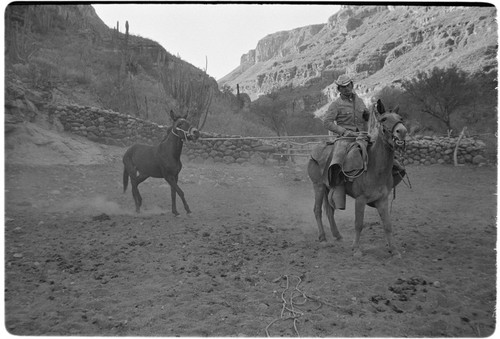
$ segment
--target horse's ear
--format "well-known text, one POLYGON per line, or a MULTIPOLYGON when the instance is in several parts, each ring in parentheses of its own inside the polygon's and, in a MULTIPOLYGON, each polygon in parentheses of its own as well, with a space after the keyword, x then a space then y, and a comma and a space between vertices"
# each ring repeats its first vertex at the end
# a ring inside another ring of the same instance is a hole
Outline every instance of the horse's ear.
POLYGON ((385 108, 381 100, 379 99, 378 98, 376 105, 377 112, 380 114, 383 114, 385 112, 385 108))
POLYGON ((392 112, 393 112, 398 114, 399 112, 399 110, 400 108, 398 104, 393 110, 392 108, 392 112))

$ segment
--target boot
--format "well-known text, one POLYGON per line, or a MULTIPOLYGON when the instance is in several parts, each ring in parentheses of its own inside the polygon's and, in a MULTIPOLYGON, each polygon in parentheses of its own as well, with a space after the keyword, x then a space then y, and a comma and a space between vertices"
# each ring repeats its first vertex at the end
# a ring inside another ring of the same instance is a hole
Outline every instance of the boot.
POLYGON ((345 185, 343 184, 335 186, 329 191, 328 198, 328 202, 332 208, 341 210, 345 210, 345 202, 346 200, 345 185))

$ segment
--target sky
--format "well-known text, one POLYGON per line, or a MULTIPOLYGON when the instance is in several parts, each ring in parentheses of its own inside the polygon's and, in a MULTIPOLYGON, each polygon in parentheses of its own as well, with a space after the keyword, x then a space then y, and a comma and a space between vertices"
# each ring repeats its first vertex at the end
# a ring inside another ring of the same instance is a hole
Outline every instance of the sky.
POLYGON ((304 5, 280 4, 164 4, 140 4, 113 3, 109 4, 92 4, 97 14, 111 29, 119 22, 120 31, 124 33, 125 21, 129 22, 129 33, 154 40, 164 47, 168 52, 188 62, 201 69, 207 68, 207 73, 218 80, 239 66, 241 56, 257 46, 258 41, 269 34, 315 24, 323 24, 340 9, 339 5, 322 5, 317 3, 304 5))

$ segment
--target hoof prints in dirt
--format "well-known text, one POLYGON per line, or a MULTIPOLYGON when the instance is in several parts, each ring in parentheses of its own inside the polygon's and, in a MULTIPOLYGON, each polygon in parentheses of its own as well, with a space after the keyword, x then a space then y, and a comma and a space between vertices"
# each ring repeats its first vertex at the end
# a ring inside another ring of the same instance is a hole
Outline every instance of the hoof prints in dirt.
MULTIPOLYGON (((241 224, 241 225, 228 227, 224 226, 217 233, 206 231, 199 232, 195 231, 195 237, 199 238, 202 242, 198 249, 200 253, 188 253, 183 257, 183 261, 188 262, 186 265, 174 266, 174 272, 182 271, 186 273, 195 273, 196 276, 200 275, 200 271, 213 279, 220 278, 231 278, 235 280, 244 282, 254 286, 259 282, 259 267, 251 264, 256 258, 259 263, 271 254, 277 251, 285 245, 276 246, 276 239, 271 238, 271 234, 277 232, 270 227, 241 224), (270 235, 265 237, 252 237, 244 231, 252 227, 256 233, 264 233, 270 235)), ((192 231, 185 230, 187 233, 192 231)))
MULTIPOLYGON (((404 309, 401 308, 393 302, 409 302, 415 295, 428 292, 427 288, 428 284, 426 280, 418 277, 413 277, 408 279, 398 278, 394 284, 389 286, 388 290, 394 294, 392 297, 387 297, 380 295, 374 295, 369 298, 376 312, 384 312, 388 310, 398 313, 403 313, 404 309)), ((421 306, 417 305, 416 310, 422 310, 421 306)))

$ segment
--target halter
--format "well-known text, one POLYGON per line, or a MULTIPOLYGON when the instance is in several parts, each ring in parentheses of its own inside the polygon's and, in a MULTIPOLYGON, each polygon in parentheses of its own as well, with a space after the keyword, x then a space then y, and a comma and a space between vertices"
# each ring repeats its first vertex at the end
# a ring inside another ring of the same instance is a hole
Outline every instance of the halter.
MULTIPOLYGON (((403 119, 398 115, 398 119, 395 121, 393 125, 389 127, 385 125, 383 121, 381 121, 382 119, 383 114, 377 119, 380 124, 381 124, 382 128, 382 132, 384 136, 383 140, 386 145, 388 145, 391 150, 394 150, 395 146, 393 145, 401 146, 395 138, 394 135, 394 130, 398 124, 402 124, 403 123, 403 119), (393 144, 389 143, 389 136, 393 140, 393 144)), ((404 148, 406 144, 404 140, 402 142, 403 148, 404 148)), ((398 113, 393 113, 396 114, 398 113)))
POLYGON ((183 128, 177 127, 174 129, 176 130, 172 129, 172 134, 176 136, 181 139, 182 142, 182 138, 179 135, 174 132, 177 131, 182 131, 183 133, 184 139, 187 143, 188 140, 187 137, 189 133, 190 135, 190 131, 188 129, 187 131, 182 129, 183 128))
MULTIPOLYGON (((172 128, 172 129, 171 133, 177 137, 182 141, 188 141, 188 136, 192 135, 191 130, 192 132, 193 127, 191 126, 186 130, 185 130, 178 126, 179 124, 180 123, 176 123, 172 128), (183 137, 176 133, 176 131, 180 131, 183 132, 183 137)), ((183 118, 179 120, 182 120, 188 122, 183 118)))

